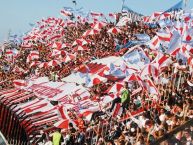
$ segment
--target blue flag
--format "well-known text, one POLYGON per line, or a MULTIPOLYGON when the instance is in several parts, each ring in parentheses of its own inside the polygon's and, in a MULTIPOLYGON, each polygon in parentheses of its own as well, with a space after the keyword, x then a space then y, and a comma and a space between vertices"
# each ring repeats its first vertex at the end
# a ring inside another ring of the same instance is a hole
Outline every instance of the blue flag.
POLYGON ((66 10, 72 12, 75 10, 71 7, 63 7, 65 11, 66 10))
POLYGON ((184 4, 183 0, 182 0, 176 4, 164 12, 170 12, 175 10, 179 10, 184 8, 184 4))
POLYGON ((131 9, 126 5, 123 3, 122 8, 122 12, 126 12, 136 14, 136 15, 143 16, 142 14, 136 12, 131 9))
POLYGON ((150 41, 150 39, 149 35, 145 34, 135 34, 135 35, 139 41, 144 41, 145 42, 150 41))

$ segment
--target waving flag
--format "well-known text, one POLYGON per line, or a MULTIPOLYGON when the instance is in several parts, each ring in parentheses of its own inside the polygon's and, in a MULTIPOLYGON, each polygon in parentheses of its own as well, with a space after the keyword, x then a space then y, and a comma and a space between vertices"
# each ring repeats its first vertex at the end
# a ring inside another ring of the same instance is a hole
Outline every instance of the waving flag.
POLYGON ((59 50, 62 48, 62 43, 58 42, 54 42, 52 46, 52 48, 55 48, 59 50))
POLYGON ((193 29, 191 28, 186 31, 185 32, 183 36, 182 41, 185 43, 193 43, 193 29))
POLYGON ((138 34, 134 35, 136 36, 138 40, 146 42, 150 40, 150 39, 149 35, 145 34, 138 34))
POLYGON ((184 4, 183 0, 182 0, 176 4, 164 12, 169 12, 177 10, 183 9, 184 5, 184 4))
POLYGON ((131 22, 131 18, 130 18, 126 16, 122 17, 119 21, 116 26, 121 27, 126 25, 128 23, 126 22, 131 22))
POLYGON ((143 20, 145 23, 149 23, 150 19, 150 16, 145 16, 144 15, 143 20))
POLYGON ((106 26, 106 23, 101 22, 97 22, 97 23, 92 25, 93 30, 94 29, 99 30, 105 26, 106 26))
POLYGON ((89 35, 94 35, 99 33, 99 31, 94 29, 90 29, 92 30, 87 30, 87 31, 83 33, 84 38, 85 37, 89 35))
POLYGON ((122 14, 127 14, 125 15, 129 16, 129 18, 133 21, 135 21, 141 19, 141 18, 143 15, 136 12, 132 10, 126 5, 123 3, 122 8, 122 14))
POLYGON ((5 54, 11 56, 15 53, 12 52, 14 51, 9 49, 7 50, 6 50, 5 54))
POLYGON ((181 36, 180 35, 176 30, 173 34, 172 39, 169 45, 169 47, 166 52, 167 53, 172 55, 176 55, 179 51, 181 47, 181 36))
POLYGON ((48 66, 53 67, 59 65, 61 62, 57 60, 50 60, 52 61, 48 62, 48 66))
POLYGON ((19 72, 23 73, 26 71, 24 69, 17 66, 16 65, 12 71, 17 73, 21 73, 19 72))
POLYGON ((121 30, 119 28, 115 27, 112 28, 107 31, 108 33, 117 34, 121 32, 121 30))
POLYGON ((71 7, 64 7, 63 6, 64 10, 70 11, 71 12, 75 10, 71 7))
POLYGON ((61 15, 66 16, 71 16, 73 14, 69 11, 66 10, 62 10, 60 11, 61 15))
POLYGON ((124 59, 128 62, 132 63, 130 64, 135 64, 141 60, 141 58, 139 52, 135 50, 135 51, 132 52, 125 55, 124 54, 124 59))
POLYGON ((33 60, 38 59, 39 59, 39 52, 37 51, 31 51, 27 58, 27 63, 28 63, 33 60))
POLYGON ((158 36, 154 36, 152 40, 149 42, 148 43, 149 47, 151 48, 149 49, 155 50, 159 48, 160 44, 160 40, 159 40, 158 36))
POLYGON ((78 39, 73 42, 72 46, 78 45, 82 46, 88 44, 88 40, 86 40, 82 38, 80 39, 78 39))
POLYGON ((40 62, 39 61, 36 61, 32 62, 29 66, 30 68, 36 66, 40 64, 40 62))
POLYGON ((102 13, 94 12, 90 12, 90 15, 93 17, 97 17, 104 16, 104 14, 102 13))
POLYGON ((145 66, 142 70, 140 76, 141 74, 141 78, 145 78, 147 75, 150 76, 151 76, 155 79, 159 78, 158 77, 158 73, 159 71, 153 64, 149 64, 145 66))
POLYGON ((117 14, 111 13, 109 13, 109 17, 115 19, 117 18, 117 14))
POLYGON ((126 12, 130 12, 138 14, 135 12, 127 6, 128 5, 123 4, 122 9, 122 11, 126 12))
POLYGON ((107 92, 110 93, 110 92, 115 93, 122 91, 121 90, 124 86, 124 84, 122 83, 117 83, 112 86, 108 88, 107 92))
POLYGON ((96 74, 92 75, 88 75, 86 79, 86 83, 87 87, 91 87, 95 85, 99 84, 103 82, 106 82, 107 80, 107 78, 102 77, 96 74))
POLYGON ((150 78, 146 78, 148 79, 145 79, 142 83, 145 90, 150 94, 158 94, 158 91, 155 85, 151 79, 150 78))
POLYGON ((165 41, 170 42, 172 36, 171 33, 163 32, 158 32, 156 33, 159 38, 161 41, 165 41))
POLYGON ((68 119, 64 119, 66 120, 61 120, 55 123, 54 126, 58 128, 64 129, 68 129, 68 126, 70 122, 68 119))
POLYGON ((14 80, 13 83, 15 87, 21 89, 27 86, 27 82, 24 80, 14 80))

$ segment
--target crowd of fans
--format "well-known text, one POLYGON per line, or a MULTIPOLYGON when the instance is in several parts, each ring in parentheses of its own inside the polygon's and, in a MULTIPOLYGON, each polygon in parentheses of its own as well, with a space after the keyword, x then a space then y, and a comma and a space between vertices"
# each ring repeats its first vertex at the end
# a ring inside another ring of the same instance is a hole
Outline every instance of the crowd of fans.
MULTIPOLYGON (((174 61, 160 76, 159 91, 161 95, 159 99, 159 103, 155 103, 152 99, 148 98, 146 94, 142 91, 139 93, 131 97, 131 93, 126 97, 127 101, 120 102, 123 106, 126 102, 125 111, 121 116, 113 117, 110 114, 110 108, 104 108, 99 111, 94 113, 92 117, 91 122, 85 122, 81 116, 78 117, 81 123, 81 127, 77 130, 73 127, 73 124, 69 124, 69 130, 58 130, 62 135, 60 139, 62 144, 95 144, 99 145, 108 144, 115 144, 119 145, 130 144, 143 145, 156 143, 157 140, 179 127, 189 120, 193 118, 193 101, 193 89, 186 82, 193 82, 193 79, 189 72, 183 73, 183 83, 180 84, 180 89, 177 89, 177 83, 171 83, 178 81, 178 77, 180 70, 176 77, 169 78, 171 75, 169 70, 175 69, 174 65, 174 61), (142 113, 136 117, 132 112, 136 112, 143 109, 143 113, 142 113), (160 81, 164 79, 169 81, 160 81), (172 80, 173 78, 177 79, 177 80, 172 80)), ((174 144, 192 144, 193 130, 192 126, 188 126, 183 129, 185 130, 173 134, 171 138, 166 138, 165 141, 158 143, 163 145, 174 144)), ((52 134, 44 134, 40 140, 49 144, 50 140, 55 139, 52 136, 55 132, 52 134)), ((128 89, 126 82, 125 88, 128 89)), ((124 97, 122 92, 121 98, 124 97)))
MULTIPOLYGON (((5 50, 12 49, 13 46, 7 45, 1 53, 1 65, 0 82, 7 80, 7 83, 4 83, 4 85, 16 79, 24 79, 34 74, 37 76, 47 76, 51 78, 53 74, 57 80, 60 80, 71 73, 71 71, 78 67, 82 64, 96 58, 101 58, 114 55, 117 53, 117 55, 123 55, 125 51, 118 53, 116 51, 116 46, 123 46, 130 40, 135 40, 138 38, 134 35, 140 33, 144 33, 148 34, 152 38, 156 33, 159 27, 152 28, 140 22, 135 22, 122 27, 121 28, 122 32, 118 34, 111 34, 107 33, 108 29, 114 26, 114 23, 109 23, 104 27, 102 29, 99 34, 91 36, 87 36, 85 39, 91 42, 84 46, 88 48, 88 50, 73 52, 73 48, 68 46, 63 49, 69 53, 76 53, 76 59, 67 63, 63 63, 55 67, 41 68, 36 68, 38 66, 30 67, 30 63, 26 63, 30 51, 34 50, 38 50, 40 55, 39 59, 36 61, 46 62, 53 59, 50 55, 52 51, 49 46, 46 45, 36 41, 31 49, 27 49, 23 48, 19 45, 14 47, 19 53, 14 57, 16 58, 6 59, 6 56, 5 50)), ((82 37, 83 33, 92 27, 89 23, 78 23, 77 26, 73 26, 65 28, 65 35, 63 40, 58 40, 59 43, 65 40, 65 43, 71 44, 77 39, 82 37)), ((12 84, 7 84, 10 85, 12 84)))
MULTIPOLYGON (((112 102, 112 106, 108 107, 105 106, 93 114, 90 122, 85 121, 82 116, 76 116, 76 113, 72 110, 68 110, 69 116, 78 118, 79 125, 79 129, 75 129, 72 123, 69 123, 69 130, 63 130, 57 129, 54 133, 40 131, 40 139, 35 143, 44 144, 52 144, 56 145, 61 144, 73 145, 94 144, 100 145, 107 144, 127 145, 132 144, 139 145, 155 143, 161 137, 182 125, 187 121, 193 118, 193 88, 189 84, 193 84, 193 76, 186 64, 183 64, 181 60, 177 61, 176 58, 170 56, 171 60, 165 70, 159 75, 157 87, 159 91, 160 96, 148 96, 145 91, 142 90, 136 94, 132 95, 131 92, 135 89, 137 89, 138 84, 135 82, 131 91, 125 83, 125 88, 119 97, 112 102), (119 102, 124 109, 123 112, 120 116, 112 117, 111 112, 114 107, 119 102), (136 117, 134 113, 140 110, 143 110, 141 114, 136 117)), ((126 51, 124 48, 117 52, 116 48, 123 46, 130 40, 137 40, 136 34, 146 34, 153 38, 159 29, 159 25, 153 28, 141 22, 133 22, 121 27, 121 33, 117 34, 111 34, 107 33, 107 29, 114 27, 115 24, 109 23, 101 29, 100 33, 84 38, 92 42, 85 45, 88 49, 88 50, 76 52, 76 59, 66 63, 62 63, 55 67, 42 68, 32 67, 28 66, 31 64, 26 63, 27 57, 32 50, 38 50, 40 55, 39 59, 36 61, 46 62, 52 60, 50 47, 40 42, 34 42, 32 49, 25 49, 18 45, 14 46, 18 53, 11 60, 6 58, 7 57, 5 51, 2 51, 0 55, 0 78, 1 88, 8 88, 12 87, 12 81, 16 79, 26 79, 35 76, 48 76, 50 80, 59 81, 63 78, 68 75, 77 68, 93 59, 101 58, 114 55, 123 55, 126 51)), ((85 31, 91 28, 90 23, 77 23, 77 26, 65 27, 65 36, 59 41, 71 44, 77 39, 81 37, 85 31)), ((189 127, 173 135, 173 137, 159 144, 193 144, 193 128, 189 127)), ((109 86, 113 85, 114 82, 110 82, 96 86, 91 89, 95 96, 101 97, 109 86)), ((64 49, 69 53, 73 53, 73 47, 65 47, 64 49)), ((7 50, 13 46, 7 45, 3 50, 7 50)), ((149 55, 152 52, 148 51, 149 55)))

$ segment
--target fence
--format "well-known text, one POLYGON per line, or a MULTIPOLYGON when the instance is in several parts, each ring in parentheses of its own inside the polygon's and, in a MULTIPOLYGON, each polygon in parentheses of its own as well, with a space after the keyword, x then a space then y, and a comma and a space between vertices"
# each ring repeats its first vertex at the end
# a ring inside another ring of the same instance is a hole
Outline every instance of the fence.
POLYGON ((182 125, 178 127, 171 131, 172 132, 167 133, 161 137, 162 138, 156 139, 158 140, 151 145, 156 144, 160 144, 164 141, 171 140, 174 134, 178 133, 178 132, 182 131, 186 128, 188 128, 193 127, 193 119, 191 119, 182 125))
POLYGON ((2 133, 0 131, 0 145, 8 145, 8 143, 2 133))
POLYGON ((18 145, 28 145, 28 139, 24 128, 21 124, 21 120, 22 121, 20 117, 16 115, 16 113, 12 110, 17 106, 13 104, 9 105, 1 100, 0 101, 0 129, 2 133, 7 140, 7 141, 9 144, 18 145))

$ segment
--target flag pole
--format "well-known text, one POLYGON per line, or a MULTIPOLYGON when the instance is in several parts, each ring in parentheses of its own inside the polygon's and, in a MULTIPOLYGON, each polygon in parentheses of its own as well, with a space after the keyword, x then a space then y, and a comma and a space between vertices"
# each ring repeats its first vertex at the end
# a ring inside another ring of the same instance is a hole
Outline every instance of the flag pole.
POLYGON ((125 0, 122 0, 122 5, 121 12, 123 9, 123 7, 125 3, 125 0))
POLYGON ((185 10, 187 7, 188 0, 184 0, 183 3, 184 1, 185 10))

